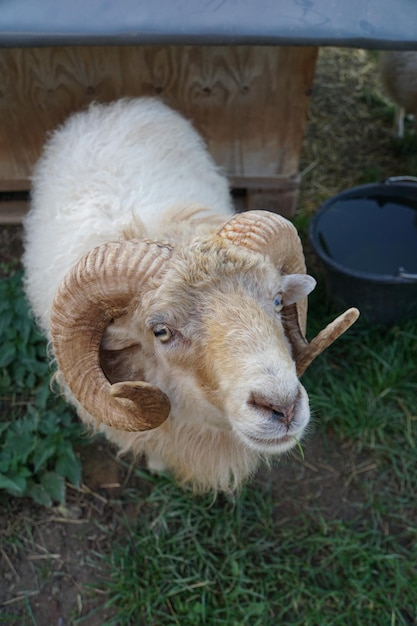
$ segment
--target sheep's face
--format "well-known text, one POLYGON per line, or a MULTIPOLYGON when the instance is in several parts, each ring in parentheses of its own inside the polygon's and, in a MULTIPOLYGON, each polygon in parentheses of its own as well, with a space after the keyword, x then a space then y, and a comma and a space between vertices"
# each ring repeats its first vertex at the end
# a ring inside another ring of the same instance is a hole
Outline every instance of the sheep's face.
POLYGON ((281 276, 268 259, 259 254, 217 241, 197 241, 190 247, 179 252, 160 286, 149 290, 142 300, 140 307, 108 327, 103 340, 105 350, 120 350, 110 369, 122 361, 120 379, 140 377, 158 387, 168 396, 171 404, 171 419, 197 422, 207 427, 232 430, 244 445, 263 453, 279 453, 291 448, 302 435, 310 416, 307 394, 298 380, 290 347, 284 332, 281 319, 283 306, 304 298, 314 286, 314 280, 305 275, 281 276))
POLYGON ((294 364, 281 322, 280 304, 275 304, 285 297, 285 292, 280 286, 280 277, 276 276, 275 287, 278 291, 266 289, 263 302, 258 299, 259 293, 254 297, 250 293, 256 290, 256 278, 251 290, 249 284, 243 293, 237 290, 232 296, 233 303, 229 304, 229 297, 216 297, 210 310, 206 313, 203 325, 206 331, 210 347, 202 374, 209 373, 216 384, 215 391, 211 396, 213 403, 218 403, 229 425, 240 439, 248 446, 259 451, 272 453, 281 452, 291 447, 302 434, 310 418, 307 395, 297 378, 294 364))

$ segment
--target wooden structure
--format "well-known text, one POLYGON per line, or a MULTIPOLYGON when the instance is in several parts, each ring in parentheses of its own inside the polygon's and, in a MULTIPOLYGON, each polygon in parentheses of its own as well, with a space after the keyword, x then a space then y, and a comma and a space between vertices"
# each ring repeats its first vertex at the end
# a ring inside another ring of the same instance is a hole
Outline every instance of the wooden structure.
MULTIPOLYGON (((293 214, 299 185, 298 168, 314 72, 317 48, 306 47, 213 46, 70 46, 37 48, 0 48, 0 191, 12 192, 30 189, 31 172, 48 132, 59 124, 72 112, 84 107, 94 100, 106 102, 125 96, 157 96, 189 118, 205 138, 213 157, 229 177, 232 187, 246 190, 246 208, 264 208, 288 215, 293 214)), ((17 205, 3 204, 3 221, 22 218, 17 205)))
POLYGON ((0 15, 0 197, 9 199, 0 221, 18 221, 26 207, 13 197, 16 191, 29 190, 31 171, 48 131, 64 120, 67 115, 94 100, 106 101, 124 96, 157 95, 191 119, 204 136, 215 159, 228 175, 232 186, 246 190, 246 208, 260 207, 290 215, 294 210, 298 186, 298 167, 318 46, 329 45, 382 49, 416 49, 417 3, 407 0, 352 0, 348 2, 279 0, 228 0, 204 2, 193 0, 70 0, 2 0, 0 15))

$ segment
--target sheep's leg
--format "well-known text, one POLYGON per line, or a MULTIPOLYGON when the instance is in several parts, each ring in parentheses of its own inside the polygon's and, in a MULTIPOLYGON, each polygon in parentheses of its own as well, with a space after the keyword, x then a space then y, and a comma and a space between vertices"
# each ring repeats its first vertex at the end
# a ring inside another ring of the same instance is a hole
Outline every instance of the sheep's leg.
POLYGON ((394 126, 394 131, 397 138, 403 138, 404 136, 404 125, 405 111, 403 107, 397 106, 396 109, 395 113, 394 126))

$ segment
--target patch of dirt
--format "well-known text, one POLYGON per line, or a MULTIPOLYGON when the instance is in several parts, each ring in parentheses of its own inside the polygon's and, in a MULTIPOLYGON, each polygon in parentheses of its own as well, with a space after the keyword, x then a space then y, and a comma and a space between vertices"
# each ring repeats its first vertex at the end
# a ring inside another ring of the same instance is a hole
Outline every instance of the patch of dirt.
POLYGON ((306 440, 303 446, 304 460, 279 461, 271 474, 264 472, 256 479, 271 483, 274 500, 276 507, 275 516, 280 523, 302 516, 323 517, 326 521, 341 520, 349 522, 357 518, 360 511, 364 509, 367 498, 362 486, 364 478, 371 479, 375 476, 376 464, 365 455, 357 456, 349 444, 343 444, 330 437, 324 438, 317 434, 311 440, 306 440))
POLYGON ((26 623, 32 624, 28 616, 32 613, 36 624, 40 626, 69 626, 77 618, 94 613, 81 622, 87 626, 100 626, 111 613, 102 608, 104 599, 102 590, 94 586, 96 575, 91 558, 92 553, 100 554, 109 552, 109 533, 117 523, 117 508, 111 499, 122 492, 126 470, 116 460, 106 446, 94 444, 81 451, 84 481, 79 492, 68 485, 67 505, 48 509, 35 505, 29 500, 11 500, 0 504, 0 534, 4 539, 5 548, 1 548, 0 581, 0 619, 11 625, 22 626, 26 623))

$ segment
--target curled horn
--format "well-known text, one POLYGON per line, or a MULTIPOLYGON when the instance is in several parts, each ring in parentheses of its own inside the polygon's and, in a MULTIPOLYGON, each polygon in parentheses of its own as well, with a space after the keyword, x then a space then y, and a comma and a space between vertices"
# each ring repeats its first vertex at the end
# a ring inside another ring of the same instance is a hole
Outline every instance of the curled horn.
MULTIPOLYGON (((296 229, 291 222, 279 215, 265 211, 256 210, 238 214, 219 229, 218 234, 235 244, 269 256, 274 264, 282 274, 306 273, 306 269, 302 245, 296 229)), ((309 343, 306 339, 307 297, 299 302, 283 307, 282 320, 285 332, 291 345, 298 376, 302 375, 311 362, 355 322, 359 315, 359 311, 353 308, 346 311, 327 326, 309 343)))
POLYGON ((141 431, 155 428, 165 421, 170 411, 170 400, 160 389, 142 381, 121 382, 111 385, 103 373, 99 358, 99 350, 104 331, 111 320, 124 314, 132 300, 138 301, 142 290, 148 280, 158 280, 166 271, 173 250, 168 246, 144 241, 127 241, 102 244, 82 257, 66 276, 58 288, 54 301, 51 316, 51 329, 52 343, 58 366, 68 387, 83 407, 100 422, 121 430, 130 431, 141 431))

